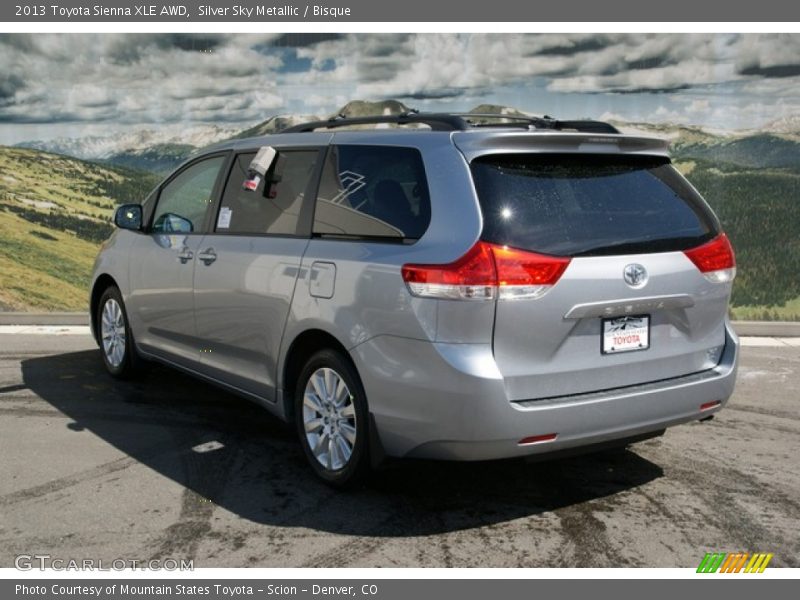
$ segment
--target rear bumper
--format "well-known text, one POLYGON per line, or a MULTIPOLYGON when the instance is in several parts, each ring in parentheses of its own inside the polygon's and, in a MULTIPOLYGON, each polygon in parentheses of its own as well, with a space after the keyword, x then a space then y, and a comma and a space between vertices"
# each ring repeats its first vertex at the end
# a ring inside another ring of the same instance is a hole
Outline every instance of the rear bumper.
POLYGON ((391 456, 465 460, 484 460, 547 453, 637 436, 706 417, 719 411, 733 393, 738 357, 738 338, 728 323, 726 327, 726 344, 719 364, 709 371, 652 383, 607 391, 545 400, 510 402, 489 344, 441 344, 382 335, 354 348, 352 354, 363 381, 380 439, 386 453, 391 456), (524 437, 557 433, 554 441, 522 445, 518 443, 524 437), (701 405, 716 400, 720 405, 701 411, 701 405))

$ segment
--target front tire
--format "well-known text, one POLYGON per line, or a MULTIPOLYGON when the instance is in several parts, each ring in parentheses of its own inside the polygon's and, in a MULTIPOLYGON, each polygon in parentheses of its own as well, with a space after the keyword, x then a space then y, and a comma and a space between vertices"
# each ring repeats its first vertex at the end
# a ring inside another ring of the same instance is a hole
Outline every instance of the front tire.
POLYGON ((295 414, 298 434, 307 459, 315 473, 328 484, 340 488, 351 487, 360 482, 369 470, 369 416, 366 396, 357 373, 350 360, 334 350, 327 349, 318 352, 309 359, 299 376, 295 394, 295 414))
POLYGON ((133 376, 138 372, 141 362, 136 352, 133 336, 128 321, 123 300, 119 289, 113 286, 106 289, 100 299, 95 317, 95 324, 102 356, 107 370, 114 378, 127 379, 133 376))

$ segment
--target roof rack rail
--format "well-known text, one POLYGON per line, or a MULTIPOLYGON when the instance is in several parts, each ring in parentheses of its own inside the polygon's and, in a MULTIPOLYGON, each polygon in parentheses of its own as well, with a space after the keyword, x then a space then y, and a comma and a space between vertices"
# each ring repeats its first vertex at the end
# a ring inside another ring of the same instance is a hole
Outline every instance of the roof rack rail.
POLYGON ((590 120, 575 120, 561 121, 548 116, 540 117, 486 113, 423 113, 414 110, 396 115, 385 115, 358 117, 347 117, 341 114, 327 120, 304 123, 281 130, 279 133, 304 133, 322 129, 331 129, 351 126, 384 124, 407 125, 417 124, 426 125, 435 131, 462 131, 483 127, 524 127, 528 129, 572 130, 580 132, 616 134, 620 132, 612 125, 606 122, 590 120), (498 123, 477 123, 476 119, 487 120, 491 119, 498 120, 498 123))
POLYGON ((394 124, 398 125, 419 124, 426 125, 436 131, 457 131, 469 129, 469 124, 457 115, 433 113, 419 113, 414 111, 393 115, 387 115, 356 117, 347 117, 343 115, 338 115, 327 120, 304 123, 281 130, 280 133, 293 133, 310 132, 320 129, 329 129, 352 126, 376 124, 394 124))
POLYGON ((479 124, 473 123, 471 119, 492 119, 518 121, 538 129, 569 130, 590 133, 609 133, 616 134, 620 133, 616 127, 606 122, 586 119, 572 120, 558 120, 547 115, 540 117, 517 114, 473 113, 462 113, 457 115, 468 121, 474 127, 501 126, 508 126, 508 123, 490 124, 483 123, 479 124))

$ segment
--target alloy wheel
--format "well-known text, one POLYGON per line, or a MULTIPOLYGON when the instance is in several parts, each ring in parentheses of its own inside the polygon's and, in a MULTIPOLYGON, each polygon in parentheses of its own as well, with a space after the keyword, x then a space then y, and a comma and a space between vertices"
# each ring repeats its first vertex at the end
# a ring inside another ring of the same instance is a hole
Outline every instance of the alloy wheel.
POLYGON ((118 302, 113 298, 109 298, 104 304, 101 317, 101 336, 103 351, 106 359, 112 367, 117 368, 121 365, 125 357, 126 341, 126 332, 123 312, 118 302))
POLYGON ((341 375, 331 368, 323 367, 313 372, 308 380, 304 391, 302 416, 305 434, 308 445, 317 461, 327 470, 336 471, 345 467, 353 454, 356 442, 356 414, 353 396, 341 375))

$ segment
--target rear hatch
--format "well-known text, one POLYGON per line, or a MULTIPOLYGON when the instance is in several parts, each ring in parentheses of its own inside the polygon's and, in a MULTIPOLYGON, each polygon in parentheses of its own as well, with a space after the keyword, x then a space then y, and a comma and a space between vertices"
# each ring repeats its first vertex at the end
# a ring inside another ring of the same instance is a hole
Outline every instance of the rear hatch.
POLYGON ((545 399, 617 388, 678 377, 712 368, 718 363, 725 341, 724 325, 734 268, 732 251, 711 210, 695 190, 663 156, 620 153, 526 153, 515 149, 512 153, 475 156, 470 163, 484 221, 482 242, 494 249, 500 286, 493 337, 494 354, 512 400, 545 399), (503 261, 525 269, 525 263, 562 264, 548 271, 542 286, 515 285, 526 281, 504 280, 503 261))

